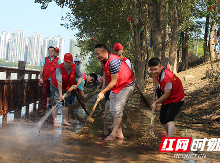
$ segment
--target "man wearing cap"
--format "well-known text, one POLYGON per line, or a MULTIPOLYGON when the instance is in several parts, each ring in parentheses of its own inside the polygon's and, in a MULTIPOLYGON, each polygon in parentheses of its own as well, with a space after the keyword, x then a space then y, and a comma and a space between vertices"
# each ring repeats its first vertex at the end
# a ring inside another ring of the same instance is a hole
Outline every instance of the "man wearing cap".
POLYGON ((105 45, 103 44, 96 44, 94 52, 96 57, 101 61, 102 67, 104 71, 104 75, 108 83, 108 84, 105 89, 104 89, 99 93, 97 97, 99 101, 100 100, 104 98, 105 93, 111 90, 110 97, 110 108, 113 118, 113 128, 112 132, 109 136, 104 139, 108 141, 109 141, 113 140, 117 138, 123 139, 124 137, 122 131, 121 126, 120 126, 123 114, 124 106, 129 97, 132 93, 134 89, 135 86, 134 81, 134 76, 126 63, 122 61, 122 59, 116 55, 109 53, 108 52, 105 45))
POLYGON ((123 48, 122 44, 118 43, 116 43, 113 48, 114 54, 118 56, 123 59, 123 62, 124 60, 131 70, 131 63, 129 59, 123 56, 123 48))
MULTIPOLYGON (((53 105, 54 107, 58 101, 63 98, 63 93, 65 93, 70 87, 74 87, 74 90, 79 86, 82 81, 82 74, 79 69, 73 62, 73 59, 72 54, 68 53, 67 52, 64 56, 64 63, 58 65, 56 70, 51 77, 51 87, 50 89, 52 93, 53 105), (76 83, 76 78, 78 78, 78 80, 76 83)), ((69 101, 70 96, 69 96, 65 98, 63 102, 62 117, 62 125, 66 126, 70 126, 71 125, 67 122, 67 118, 69 101)), ((59 125, 57 121, 57 116, 58 108, 56 108, 52 113, 54 124, 55 127, 59 127, 59 125)))
POLYGON ((75 65, 80 68, 80 60, 77 58, 75 58, 74 61, 75 65))
POLYGON ((50 89, 50 84, 51 76, 55 71, 56 66, 60 64, 61 62, 59 58, 55 56, 55 48, 52 46, 51 45, 48 49, 48 52, 49 56, 45 57, 42 62, 41 66, 40 75, 40 82, 42 85, 42 95, 41 104, 41 108, 40 112, 45 112, 47 105, 47 99, 48 93, 50 89))
POLYGON ((55 50, 55 56, 59 56, 59 48, 56 47, 55 50))

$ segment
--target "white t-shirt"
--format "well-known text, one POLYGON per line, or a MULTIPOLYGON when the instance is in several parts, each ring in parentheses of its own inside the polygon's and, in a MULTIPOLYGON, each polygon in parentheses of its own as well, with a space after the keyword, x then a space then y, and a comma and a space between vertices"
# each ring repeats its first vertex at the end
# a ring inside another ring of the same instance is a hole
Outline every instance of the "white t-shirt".
POLYGON ((128 66, 131 70, 131 63, 129 59, 128 58, 125 62, 128 66))

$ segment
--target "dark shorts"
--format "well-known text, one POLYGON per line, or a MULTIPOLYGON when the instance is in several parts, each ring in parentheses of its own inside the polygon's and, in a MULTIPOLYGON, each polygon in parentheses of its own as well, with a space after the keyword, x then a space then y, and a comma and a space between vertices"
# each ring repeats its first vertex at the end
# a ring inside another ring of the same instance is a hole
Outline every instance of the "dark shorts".
MULTIPOLYGON (((59 92, 57 88, 51 84, 50 86, 50 90, 52 94, 52 99, 53 103, 52 101, 52 106, 54 106, 58 103, 60 99, 59 98, 59 92)), ((63 102, 62 100, 62 106, 64 107, 68 107, 70 98, 70 95, 68 95, 64 100, 63 102)), ((63 94, 68 90, 63 90, 62 93, 63 94)))
POLYGON ((75 93, 71 93, 70 96, 69 104, 73 105, 74 103, 75 97, 75 93))
POLYGON ((165 103, 162 104, 160 112, 160 120, 161 124, 166 124, 171 121, 174 121, 175 117, 178 113, 184 102, 185 101, 181 101, 177 103, 172 103, 165 105, 163 104, 165 103))
POLYGON ((51 98, 51 93, 50 89, 49 89, 47 97, 50 98, 51 98))
POLYGON ((110 92, 112 91, 108 91, 105 95, 105 101, 110 100, 110 92))

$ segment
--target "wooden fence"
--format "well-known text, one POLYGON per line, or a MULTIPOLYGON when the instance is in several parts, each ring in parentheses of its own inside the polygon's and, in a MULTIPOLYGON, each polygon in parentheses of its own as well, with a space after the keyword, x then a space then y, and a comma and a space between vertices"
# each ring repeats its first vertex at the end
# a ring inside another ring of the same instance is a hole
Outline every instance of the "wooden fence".
POLYGON ((4 115, 4 116, 10 111, 14 110, 15 117, 20 117, 22 106, 26 106, 39 100, 40 100, 41 96, 41 88, 39 85, 39 81, 38 77, 41 71, 37 70, 25 70, 25 62, 23 61, 19 61, 18 66, 18 68, 14 68, 0 67, 0 72, 6 72, 6 79, 0 80, 0 115, 4 115), (17 73, 17 79, 11 79, 11 74, 13 73, 17 73), (23 78, 28 75, 27 79, 23 78))

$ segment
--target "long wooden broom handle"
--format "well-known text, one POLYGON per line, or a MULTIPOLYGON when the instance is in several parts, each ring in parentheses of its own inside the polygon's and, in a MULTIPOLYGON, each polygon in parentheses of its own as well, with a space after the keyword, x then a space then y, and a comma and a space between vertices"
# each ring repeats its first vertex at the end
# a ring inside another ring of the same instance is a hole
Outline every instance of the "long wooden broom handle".
MULTIPOLYGON (((152 109, 151 120, 151 126, 153 123, 154 118, 153 117, 154 109, 152 109)), ((155 102, 156 98, 156 91, 154 91, 154 94, 153 97, 154 95, 153 100, 153 104, 155 102)))
POLYGON ((74 88, 73 84, 67 91, 66 93, 68 96, 69 92, 70 94, 71 92, 74 88))
POLYGON ((97 105, 100 100, 101 99, 97 99, 95 104, 89 116, 93 116, 92 115, 94 112, 97 105))

